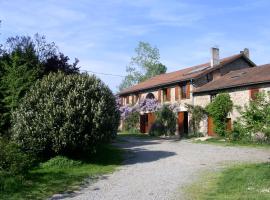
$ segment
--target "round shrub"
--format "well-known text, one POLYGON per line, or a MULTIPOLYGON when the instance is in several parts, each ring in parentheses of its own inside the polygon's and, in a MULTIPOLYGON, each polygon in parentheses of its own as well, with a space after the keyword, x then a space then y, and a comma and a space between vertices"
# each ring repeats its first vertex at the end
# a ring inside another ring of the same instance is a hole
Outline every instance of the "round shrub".
POLYGON ((120 116, 116 104, 115 97, 109 88, 99 79, 94 76, 90 76, 86 74, 68 75, 59 72, 50 74, 35 84, 22 100, 17 110, 13 113, 12 118, 13 126, 12 128, 13 138, 24 150, 33 152, 45 157, 49 157, 53 155, 63 155, 72 156, 93 151, 98 144, 109 141, 116 134, 119 123, 120 116))
POLYGON ((163 125, 159 120, 155 120, 155 121, 150 128, 149 133, 149 135, 154 136, 159 136, 164 135, 165 131, 165 127, 163 125))

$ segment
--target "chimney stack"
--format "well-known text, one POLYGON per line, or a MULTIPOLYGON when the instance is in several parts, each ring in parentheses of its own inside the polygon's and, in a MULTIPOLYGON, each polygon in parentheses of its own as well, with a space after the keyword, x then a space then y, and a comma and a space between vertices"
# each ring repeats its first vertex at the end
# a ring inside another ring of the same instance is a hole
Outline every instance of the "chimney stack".
POLYGON ((216 66, 220 64, 219 52, 219 48, 217 47, 212 47, 211 50, 212 57, 211 60, 211 67, 212 67, 216 66))
POLYGON ((248 58, 249 58, 249 49, 248 48, 244 48, 244 50, 239 52, 243 54, 248 58))

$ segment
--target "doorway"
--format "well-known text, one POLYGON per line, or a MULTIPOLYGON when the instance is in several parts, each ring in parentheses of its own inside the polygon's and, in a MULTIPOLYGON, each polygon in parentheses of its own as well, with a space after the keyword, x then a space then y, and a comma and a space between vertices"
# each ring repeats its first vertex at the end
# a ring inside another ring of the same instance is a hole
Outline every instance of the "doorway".
POLYGON ((188 112, 184 111, 185 112, 179 112, 178 115, 178 132, 180 136, 183 136, 188 134, 188 112))

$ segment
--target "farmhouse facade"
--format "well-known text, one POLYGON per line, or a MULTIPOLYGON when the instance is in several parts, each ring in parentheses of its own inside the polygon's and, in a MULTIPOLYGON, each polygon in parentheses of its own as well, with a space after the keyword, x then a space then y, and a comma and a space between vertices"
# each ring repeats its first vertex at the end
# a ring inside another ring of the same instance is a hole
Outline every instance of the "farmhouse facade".
MULTIPOLYGON (((174 104, 177 108, 177 131, 179 135, 187 134, 189 130, 189 125, 190 115, 187 111, 186 104, 197 105, 204 107, 210 103, 218 93, 224 92, 228 92, 235 106, 242 106, 248 103, 250 99, 254 98, 259 91, 270 91, 270 65, 256 66, 256 64, 249 59, 249 50, 245 49, 238 54, 221 59, 219 57, 219 48, 211 48, 211 58, 210 62, 187 68, 177 71, 156 76, 138 84, 124 90, 119 93, 122 105, 133 105, 146 98, 156 98, 160 104, 174 104)), ((142 133, 147 133, 154 122, 155 118, 154 113, 141 113, 140 122, 140 129, 142 133)), ((200 123, 200 132, 206 135, 214 135, 212 117, 208 117, 200 123)), ((227 128, 231 129, 235 120, 240 115, 235 107, 227 119, 227 128)))

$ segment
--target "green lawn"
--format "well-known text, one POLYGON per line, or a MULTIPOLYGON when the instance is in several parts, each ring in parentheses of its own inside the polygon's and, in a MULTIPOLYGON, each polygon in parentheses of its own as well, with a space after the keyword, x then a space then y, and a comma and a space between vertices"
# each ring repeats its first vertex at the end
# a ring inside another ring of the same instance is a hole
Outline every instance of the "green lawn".
POLYGON ((204 173, 200 180, 190 186, 186 188, 187 199, 196 200, 260 200, 270 200, 270 163, 263 163, 261 164, 248 164, 230 167, 221 172, 211 173, 204 173))
POLYGON ((194 140, 193 139, 194 143, 208 144, 212 144, 226 146, 239 146, 248 147, 265 148, 270 148, 270 144, 251 143, 244 142, 238 141, 227 141, 222 138, 218 138, 219 137, 215 138, 210 138, 205 141, 194 140))
POLYGON ((0 174, 0 181, 3 183, 0 183, 0 199, 6 200, 10 199, 14 200, 25 199, 29 199, 33 200, 38 199, 45 199, 56 193, 67 191, 71 191, 75 189, 80 185, 89 177, 89 181, 93 181, 99 175, 112 172, 121 164, 123 151, 112 146, 105 146, 100 149, 95 157, 90 159, 92 161, 76 161, 68 159, 57 159, 58 162, 52 162, 52 160, 42 164, 24 177, 16 176, 5 176, 0 174))

